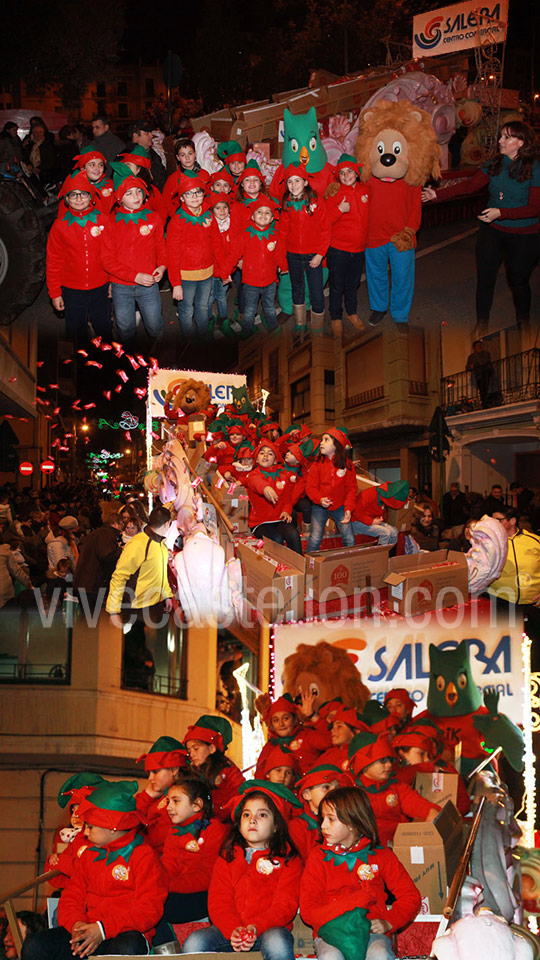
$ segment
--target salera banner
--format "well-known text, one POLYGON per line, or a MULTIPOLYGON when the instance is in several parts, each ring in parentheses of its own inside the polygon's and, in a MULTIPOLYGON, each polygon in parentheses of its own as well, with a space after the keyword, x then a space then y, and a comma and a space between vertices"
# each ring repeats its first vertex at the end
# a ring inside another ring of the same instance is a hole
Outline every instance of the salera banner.
POLYGON ((505 41, 508 19, 508 0, 500 0, 496 3, 490 0, 482 6, 475 0, 467 1, 417 15, 413 19, 413 57, 437 56, 473 47, 487 42, 498 43, 505 41))
POLYGON ((218 406, 230 404, 232 400, 231 387, 240 387, 246 385, 246 376, 242 374, 230 374, 159 368, 150 371, 149 382, 149 391, 150 413, 153 418, 164 418, 165 395, 181 382, 191 379, 204 382, 210 387, 212 402, 218 406))
MULTIPOLYGON (((417 618, 394 617, 376 622, 365 619, 303 622, 275 625, 273 629, 275 697, 283 691, 282 676, 285 658, 296 653, 299 644, 314 645, 324 640, 348 652, 373 698, 383 701, 386 692, 395 687, 406 688, 417 705, 415 713, 426 709, 426 698, 429 682, 429 647, 431 643, 442 650, 453 650, 463 640, 467 642, 473 676, 480 689, 493 688, 499 693, 499 710, 517 723, 523 723, 523 699, 522 638, 520 628, 502 623, 492 624, 483 604, 474 602, 463 607, 440 611, 417 618), (464 615, 460 618, 460 608, 464 615)), ((325 676, 302 677, 301 684, 325 684, 325 676)), ((323 700, 330 699, 341 692, 320 690, 323 700)))

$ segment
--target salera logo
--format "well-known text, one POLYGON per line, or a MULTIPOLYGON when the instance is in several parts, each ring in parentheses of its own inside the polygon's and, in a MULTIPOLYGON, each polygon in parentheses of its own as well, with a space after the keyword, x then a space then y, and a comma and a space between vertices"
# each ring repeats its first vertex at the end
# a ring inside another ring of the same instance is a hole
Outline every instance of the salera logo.
POLYGON ((436 16, 425 25, 424 31, 418 34, 415 34, 415 43, 424 49, 429 49, 435 46, 440 42, 442 35, 440 28, 443 21, 443 16, 436 16))
POLYGON ((341 564, 335 568, 331 576, 331 585, 343 584, 348 583, 349 577, 349 571, 345 565, 341 564))

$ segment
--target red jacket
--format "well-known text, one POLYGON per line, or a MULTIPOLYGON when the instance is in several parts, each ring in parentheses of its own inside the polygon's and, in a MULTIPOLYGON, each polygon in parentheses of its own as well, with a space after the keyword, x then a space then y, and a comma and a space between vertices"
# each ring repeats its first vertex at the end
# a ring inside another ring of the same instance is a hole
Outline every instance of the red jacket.
MULTIPOLYGON (((321 170, 315 173, 311 173, 306 170, 310 186, 319 196, 324 196, 327 186, 334 180, 335 174, 335 168, 331 163, 327 162, 321 170)), ((270 195, 281 205, 286 188, 285 171, 283 164, 280 164, 273 177, 269 190, 270 195)))
POLYGON ((378 503, 377 487, 369 487, 358 492, 354 509, 352 515, 352 520, 361 522, 368 526, 372 524, 375 518, 382 517, 386 520, 386 508, 378 503))
POLYGON ((292 514, 291 487, 287 480, 286 471, 278 468, 268 472, 264 472, 256 465, 246 478, 245 485, 248 492, 250 505, 248 523, 252 530, 262 523, 279 521, 282 511, 292 514), (278 493, 278 499, 275 504, 271 504, 262 493, 268 485, 278 493))
POLYGON ((228 765, 224 767, 217 777, 215 786, 210 788, 212 802, 214 815, 223 821, 227 822, 230 818, 229 810, 226 808, 230 800, 237 796, 240 785, 244 782, 244 778, 240 769, 233 763, 229 761, 228 765))
MULTIPOLYGON (((179 208, 180 200, 178 190, 181 171, 177 170, 168 176, 163 189, 162 194, 163 200, 169 216, 173 217, 179 208)), ((209 182, 209 175, 206 170, 202 169, 197 171, 197 175, 202 181, 209 182)))
POLYGON ((107 283, 109 279, 103 261, 104 234, 110 232, 110 220, 93 206, 91 210, 78 215, 67 209, 63 217, 55 220, 50 230, 47 245, 46 271, 48 292, 51 299, 61 296, 63 287, 80 290, 93 290, 107 283))
POLYGON ((318 819, 309 811, 305 810, 298 816, 294 816, 288 823, 289 834, 305 864, 313 848, 320 845, 320 841, 318 829, 318 819))
POLYGON ((213 868, 228 830, 226 825, 215 819, 206 822, 206 826, 201 830, 199 838, 195 838, 196 826, 192 833, 188 828, 193 824, 200 822, 196 814, 177 828, 173 825, 166 839, 161 862, 168 875, 170 892, 187 893, 207 891, 209 887, 213 868), (185 828, 186 832, 180 833, 185 828))
POLYGON ((295 506, 298 502, 306 493, 306 474, 299 465, 292 468, 285 465, 285 469, 287 473, 288 481, 291 486, 291 495, 293 506, 295 506))
POLYGON ((236 927, 254 924, 258 936, 274 926, 291 928, 297 911, 302 863, 300 857, 294 857, 287 863, 281 858, 269 859, 268 851, 255 851, 249 865, 242 847, 236 846, 233 859, 230 863, 220 856, 216 862, 209 890, 208 903, 210 919, 228 940, 236 927))
POLYGON ((211 231, 214 256, 214 276, 224 279, 228 277, 231 271, 231 258, 234 259, 233 247, 238 234, 238 230, 234 223, 233 217, 231 214, 229 226, 226 230, 221 231, 215 217, 212 218, 211 231))
POLYGON ((474 727, 474 720, 476 716, 488 713, 487 707, 481 706, 475 711, 468 714, 449 717, 435 716, 431 714, 427 710, 415 716, 415 720, 426 718, 434 722, 439 728, 443 734, 445 746, 453 753, 458 743, 461 742, 461 753, 464 758, 482 760, 488 755, 482 744, 485 736, 474 727))
POLYGON ((160 855, 166 838, 171 829, 171 822, 167 812, 168 799, 166 795, 156 798, 151 798, 145 789, 135 796, 136 807, 142 815, 145 828, 146 839, 160 855))
POLYGON ((312 927, 316 936, 322 925, 357 907, 368 908, 368 920, 383 919, 390 922, 392 932, 400 929, 413 920, 421 907, 421 896, 409 875, 393 852, 385 847, 372 849, 367 839, 363 838, 346 851, 339 845, 324 844, 314 848, 309 857, 302 877, 300 893, 300 912, 305 922, 312 927), (349 854, 358 851, 362 855, 350 870, 345 860, 340 861, 340 854, 349 854), (385 886, 395 899, 391 906, 387 908, 385 886), (329 853, 334 853, 336 860, 325 860, 329 853))
POLYGON ((357 489, 355 473, 351 461, 347 460, 346 467, 341 470, 336 469, 333 458, 323 457, 313 462, 306 480, 306 493, 313 503, 320 505, 322 499, 327 497, 333 500, 329 510, 335 510, 342 506, 352 512, 355 506, 357 489))
POLYGON ((460 813, 464 816, 469 812, 470 806, 470 798, 467 792, 464 781, 456 769, 453 765, 443 760, 429 761, 417 764, 400 766, 395 769, 394 774, 399 781, 413 785, 417 773, 422 773, 427 772, 432 773, 439 770, 443 773, 454 774, 458 776, 456 805, 460 813))
POLYGON ((341 746, 333 746, 322 754, 317 763, 320 765, 333 765, 346 772, 349 770, 348 743, 341 746))
POLYGON ((112 179, 110 179, 103 177, 99 183, 94 183, 93 185, 97 191, 98 195, 96 199, 96 206, 105 214, 110 214, 115 198, 114 188, 112 179))
MULTIPOLYGON (((213 218, 210 210, 204 210, 197 216, 192 216, 182 205, 169 222, 167 232, 168 272, 172 286, 179 286, 185 273, 210 270, 210 275, 212 275, 216 258, 212 236, 211 226, 213 218)), ((194 279, 188 276, 187 279, 194 279)))
POLYGON ((243 258, 242 273, 242 282, 255 287, 265 287, 275 282, 278 278, 278 269, 287 272, 288 268, 285 249, 275 221, 265 230, 259 229, 254 223, 248 222, 243 233, 238 236, 232 253, 230 273, 239 260, 243 258))
POLYGON ((116 210, 110 215, 105 235, 103 254, 103 263, 111 281, 123 285, 133 285, 138 272, 151 274, 159 266, 167 264, 167 253, 165 244, 163 222, 159 215, 147 207, 130 214, 122 208, 116 210))
POLYGON ((169 215, 161 193, 152 183, 149 189, 149 193, 146 202, 146 206, 160 215, 163 225, 166 223, 169 215))
POLYGON ((107 939, 127 931, 139 931, 149 939, 153 935, 155 926, 162 916, 164 903, 168 892, 167 877, 154 850, 137 835, 135 830, 131 830, 113 843, 100 849, 92 848, 90 844, 79 848, 79 858, 71 878, 63 891, 58 907, 58 923, 70 932, 77 921, 92 923, 98 921, 102 923, 107 939), (127 854, 118 857, 112 862, 106 863, 113 852, 134 842, 138 844, 127 854))
POLYGON ((333 197, 327 199, 326 203, 328 216, 331 227, 331 235, 330 246, 336 249, 349 252, 359 252, 365 249, 367 239, 369 219, 369 205, 370 193, 367 185, 358 181, 354 186, 340 185, 339 192, 333 197), (349 212, 343 213, 338 209, 343 198, 349 202, 351 208, 349 212))
POLYGON ((362 773, 360 777, 360 785, 366 789, 375 818, 380 839, 385 844, 391 841, 399 823, 415 819, 424 820, 432 809, 439 811, 440 807, 423 798, 420 794, 407 784, 397 781, 392 777, 390 781, 383 783, 375 782, 362 773))
POLYGON ((276 737, 270 736, 267 742, 262 749, 258 759, 255 774, 255 778, 262 778, 266 756, 275 746, 287 746, 295 756, 302 776, 318 763, 320 755, 330 746, 331 740, 329 730, 325 732, 315 728, 313 724, 308 723, 297 726, 290 737, 276 737))
MULTIPOLYGON (((54 870, 60 870, 61 874, 48 881, 51 886, 56 889, 62 889, 66 884, 73 872, 74 866, 77 861, 77 854, 80 847, 89 845, 82 827, 72 841, 68 842, 67 847, 58 854, 59 859, 56 865, 50 865, 50 856, 46 858, 45 871, 54 870)), ((58 829, 54 842, 54 846, 61 841, 58 829)))
POLYGON ((369 206, 369 224, 367 244, 367 248, 374 248, 389 243, 392 236, 401 231, 405 227, 410 227, 416 234, 421 222, 421 187, 409 186, 402 178, 391 183, 381 181, 373 176, 367 181, 371 194, 371 202, 369 206))
POLYGON ((298 209, 293 205, 295 201, 289 201, 284 204, 279 223, 279 233, 287 252, 293 253, 326 255, 330 242, 331 232, 324 199, 317 197, 312 203, 308 210, 303 202, 298 204, 298 209))

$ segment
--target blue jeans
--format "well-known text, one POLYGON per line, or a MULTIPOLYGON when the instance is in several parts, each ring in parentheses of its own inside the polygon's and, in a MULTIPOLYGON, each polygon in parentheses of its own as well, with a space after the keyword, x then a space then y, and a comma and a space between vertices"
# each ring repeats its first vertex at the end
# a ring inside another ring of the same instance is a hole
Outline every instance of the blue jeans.
POLYGON ((209 303, 209 318, 212 318, 212 313, 213 303, 216 302, 217 306, 217 317, 223 319, 227 317, 227 288, 219 277, 214 277, 209 303))
POLYGON ((329 271, 329 311, 332 319, 341 319, 343 298, 345 298, 345 311, 347 315, 356 314, 358 293, 364 262, 364 252, 349 252, 330 247, 327 253, 327 264, 329 271))
POLYGON ((367 525, 360 521, 352 521, 353 530, 355 534, 360 534, 377 538, 379 545, 392 545, 397 543, 398 535, 397 529, 387 523, 367 525))
POLYGON ((276 281, 266 286, 258 287, 244 284, 244 316, 242 327, 245 332, 252 332, 254 327, 254 320, 256 313, 259 297, 261 298, 262 309, 269 330, 274 330, 278 327, 275 304, 276 288, 276 281))
POLYGON ((335 522, 342 539, 344 546, 354 546, 354 532, 352 528, 352 522, 343 523, 344 511, 344 507, 342 506, 334 510, 330 510, 317 504, 313 504, 311 516, 311 531, 306 550, 307 553, 316 552, 319 548, 323 538, 325 526, 329 516, 335 522))
POLYGON ((209 305, 213 284, 214 277, 210 277, 204 280, 182 280, 183 299, 178 302, 178 315, 181 331, 187 338, 196 335, 205 335, 209 328, 209 305))
MULTIPOLYGON (((73 960, 70 943, 71 934, 65 927, 55 927, 32 934, 28 934, 23 944, 22 953, 23 960, 73 960)), ((142 933, 133 930, 121 933, 116 936, 103 940, 96 949, 92 951, 92 955, 148 955, 149 951, 148 943, 142 933)))
POLYGON ((396 323, 407 323, 414 293, 415 263, 415 249, 398 252, 393 243, 390 242, 379 247, 366 249, 365 254, 366 274, 370 307, 374 311, 386 311, 390 305, 390 314, 396 323), (391 292, 389 288, 389 279, 388 268, 389 264, 391 273, 391 292))
MULTIPOLYGON (((384 934, 370 934, 365 960, 395 960, 395 953, 393 949, 391 940, 384 934)), ((344 960, 343 955, 339 949, 327 943, 321 937, 316 937, 314 941, 316 955, 319 960, 344 960)))
POLYGON ((325 310, 323 287, 323 273, 322 264, 315 268, 310 268, 309 263, 316 254, 315 253, 305 254, 287 252, 287 256, 292 292, 292 300, 294 305, 305 305, 305 276, 307 280, 312 311, 317 314, 322 314, 325 310))
POLYGON ((112 283, 111 288, 119 339, 123 344, 134 340, 136 333, 136 305, 139 308, 147 334, 154 339, 163 332, 163 321, 159 288, 157 282, 150 287, 146 287, 139 284, 127 285, 112 283))
POLYGON ((232 274, 232 278, 235 284, 237 291, 237 301, 239 314, 243 314, 244 310, 244 285, 242 281, 242 272, 240 268, 236 267, 232 274))
MULTIPOLYGON (((273 927, 262 933, 255 941, 252 950, 261 952, 265 960, 294 960, 294 943, 292 933, 285 927, 273 927)), ((207 928, 196 931, 187 938, 183 945, 182 953, 230 953, 234 952, 231 944, 216 926, 207 928)))

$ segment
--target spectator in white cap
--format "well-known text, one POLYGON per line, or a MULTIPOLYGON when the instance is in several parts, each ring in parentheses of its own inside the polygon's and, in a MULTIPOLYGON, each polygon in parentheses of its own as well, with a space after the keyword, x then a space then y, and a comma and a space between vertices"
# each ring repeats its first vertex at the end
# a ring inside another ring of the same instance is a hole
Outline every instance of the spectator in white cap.
POLYGON ((59 521, 58 526, 55 531, 46 538, 47 548, 47 555, 49 567, 47 573, 48 579, 54 577, 59 560, 65 558, 69 559, 72 574, 74 572, 78 557, 77 541, 74 534, 79 528, 78 520, 74 516, 66 515, 59 521))

